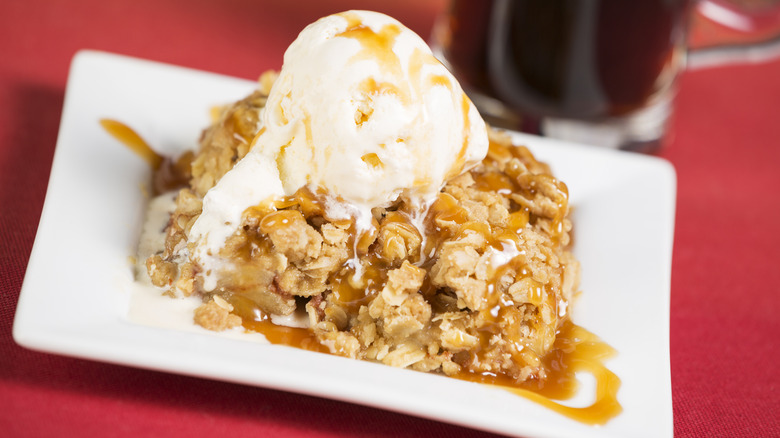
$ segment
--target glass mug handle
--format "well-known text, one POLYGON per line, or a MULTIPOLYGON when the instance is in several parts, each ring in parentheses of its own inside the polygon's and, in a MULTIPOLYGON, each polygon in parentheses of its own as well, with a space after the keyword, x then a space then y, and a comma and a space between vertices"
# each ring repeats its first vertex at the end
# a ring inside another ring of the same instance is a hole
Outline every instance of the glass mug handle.
POLYGON ((780 0, 702 0, 697 3, 691 19, 691 26, 688 42, 689 48, 687 68, 696 69, 731 64, 761 62, 780 57, 780 0))

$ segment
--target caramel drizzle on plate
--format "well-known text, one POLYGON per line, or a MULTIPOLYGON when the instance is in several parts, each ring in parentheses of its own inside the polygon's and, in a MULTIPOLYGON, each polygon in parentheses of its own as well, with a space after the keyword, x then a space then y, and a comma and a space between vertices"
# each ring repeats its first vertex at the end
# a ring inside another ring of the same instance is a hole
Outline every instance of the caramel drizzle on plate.
POLYGON ((186 187, 191 179, 191 163, 194 157, 193 152, 187 151, 176 159, 164 156, 156 152, 143 138, 127 125, 118 121, 104 118, 98 121, 104 130, 129 149, 149 164, 153 172, 152 189, 155 196, 176 189, 186 187))

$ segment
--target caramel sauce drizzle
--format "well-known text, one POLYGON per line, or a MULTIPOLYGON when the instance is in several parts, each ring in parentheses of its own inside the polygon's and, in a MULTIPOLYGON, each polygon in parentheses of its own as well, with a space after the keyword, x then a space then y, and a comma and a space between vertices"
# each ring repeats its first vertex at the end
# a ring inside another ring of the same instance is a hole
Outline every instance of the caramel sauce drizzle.
POLYGON ((396 85, 389 82, 381 82, 377 83, 373 77, 369 77, 361 82, 359 85, 359 91, 367 96, 381 94, 390 94, 397 97, 404 105, 410 105, 410 99, 408 95, 400 90, 396 85))
POLYGON ((486 374, 480 375, 465 373, 453 376, 458 379, 490 385, 526 398, 560 414, 585 424, 603 425, 623 411, 616 397, 620 386, 620 379, 603 364, 605 360, 613 356, 616 351, 587 330, 574 324, 570 320, 566 320, 558 332, 553 349, 542 359, 548 372, 547 380, 543 382, 532 380, 518 384, 503 376, 486 374), (569 400, 579 391, 579 385, 575 375, 578 372, 588 372, 596 379, 596 388, 595 401, 588 406, 580 407, 567 406, 555 400, 569 400))
POLYGON ((392 49, 395 42, 396 37, 401 33, 401 29, 396 24, 386 24, 377 32, 361 22, 360 18, 344 12, 341 16, 347 19, 348 25, 344 31, 337 34, 334 36, 353 39, 360 43, 362 49, 350 59, 352 62, 364 60, 378 60, 381 68, 393 76, 398 77, 402 74, 401 64, 399 59, 392 49))
POLYGON ((471 124, 469 115, 470 109, 470 101, 465 93, 461 92, 461 109, 463 117, 463 139, 462 144, 455 161, 447 175, 448 180, 462 172, 465 165, 465 156, 470 140, 470 124, 471 124))
POLYGON ((112 119, 102 119, 98 122, 107 132, 133 152, 147 162, 153 171, 152 192, 156 195, 187 186, 191 177, 191 165, 194 155, 192 151, 187 151, 176 159, 162 156, 149 146, 147 142, 131 128, 123 123, 112 119))
POLYGON ((242 325, 245 329, 262 334, 264 335, 271 344, 291 346, 305 350, 323 353, 330 353, 329 349, 318 341, 313 332, 305 328, 280 326, 273 323, 268 316, 258 309, 256 304, 249 299, 237 294, 230 294, 225 298, 234 308, 233 313, 242 318, 242 325))
POLYGON ((121 142, 129 149, 147 162, 154 171, 158 170, 165 158, 151 148, 145 140, 132 129, 126 125, 118 121, 110 119, 101 119, 99 122, 105 131, 121 142))
MULTIPOLYGON (((418 95, 422 93, 420 91, 424 85, 422 78, 422 70, 425 65, 439 66, 440 64, 438 60, 432 55, 427 53, 416 47, 409 60, 409 76, 414 84, 416 85, 416 91, 418 95)), ((440 85, 452 89, 452 84, 447 77, 440 75, 433 75, 427 78, 427 85, 432 86, 440 85)))
POLYGON ((452 90, 452 84, 450 80, 446 76, 442 75, 433 75, 428 78, 428 86, 442 86, 452 90))
POLYGON ((276 167, 279 173, 280 180, 284 181, 288 178, 285 165, 284 164, 286 157, 286 150, 291 145, 291 141, 286 143, 281 146, 278 153, 276 157, 276 167))

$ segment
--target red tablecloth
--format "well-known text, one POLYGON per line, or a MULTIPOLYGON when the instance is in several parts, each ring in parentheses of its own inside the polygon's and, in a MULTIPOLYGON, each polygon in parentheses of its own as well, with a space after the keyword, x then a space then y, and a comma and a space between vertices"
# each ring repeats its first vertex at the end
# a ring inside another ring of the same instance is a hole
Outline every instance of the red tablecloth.
MULTIPOLYGON (((84 361, 28 351, 14 344, 11 335, 13 316, 44 199, 71 56, 81 48, 94 48, 248 78, 280 65, 283 51, 304 25, 328 13, 356 7, 379 10, 395 16, 425 37, 444 1, 348 2, 262 2, 258 0, 196 1, 186 0, 84 1, 5 1, 0 8, 0 436, 98 435, 133 436, 180 434, 211 436, 216 434, 318 436, 474 436, 480 433, 458 427, 354 405, 276 391, 84 361)), ((679 180, 671 298, 671 365, 676 436, 780 436, 778 287, 780 275, 780 60, 768 63, 688 72, 682 78, 672 142, 661 154, 675 165, 679 180)))

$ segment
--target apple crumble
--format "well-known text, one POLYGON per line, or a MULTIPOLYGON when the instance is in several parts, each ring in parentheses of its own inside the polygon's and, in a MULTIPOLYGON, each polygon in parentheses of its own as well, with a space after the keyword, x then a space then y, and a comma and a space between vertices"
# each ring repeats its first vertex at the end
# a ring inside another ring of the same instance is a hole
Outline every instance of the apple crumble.
POLYGON ((203 269, 189 254, 194 244, 187 238, 202 210, 204 195, 246 154, 259 130, 259 116, 276 76, 270 72, 262 76, 257 92, 223 109, 214 124, 203 132, 199 149, 192 158, 189 185, 179 191, 166 231, 164 250, 149 257, 145 264, 152 282, 172 295, 201 296, 204 304, 194 312, 195 323, 216 331, 240 327, 253 330, 272 321, 272 317, 306 313, 306 332, 319 351, 400 367, 455 376, 472 373, 502 376, 516 382, 545 379, 547 372, 542 359, 553 347, 557 332, 568 318, 567 307, 578 286, 579 265, 568 250, 571 226, 566 185, 553 177, 548 166, 536 160, 526 147, 513 145, 505 133, 489 129, 489 151, 481 164, 447 181, 433 203, 422 212, 402 199, 371 210, 371 227, 359 228, 354 219, 330 216, 325 206, 327 194, 322 188, 305 186, 291 196, 274 197, 243 211, 241 223, 216 256, 225 261, 214 288, 204 288, 203 269))

